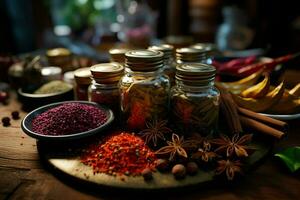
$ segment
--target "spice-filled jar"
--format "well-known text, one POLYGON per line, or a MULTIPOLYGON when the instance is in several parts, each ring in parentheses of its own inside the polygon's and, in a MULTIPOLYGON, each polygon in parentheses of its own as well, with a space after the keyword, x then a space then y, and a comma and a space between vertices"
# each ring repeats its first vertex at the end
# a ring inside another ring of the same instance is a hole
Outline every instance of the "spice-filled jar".
POLYGON ((89 89, 89 100, 100 104, 105 105, 113 110, 116 117, 119 116, 120 112, 120 95, 118 85, 120 79, 124 74, 124 68, 121 64, 117 63, 101 63, 103 64, 98 64, 93 66, 90 68, 92 76, 92 82, 89 89))
POLYGON ((188 63, 201 63, 208 64, 210 50, 204 48, 202 49, 198 48, 186 47, 187 48, 182 48, 176 49, 176 60, 177 64, 188 63))
POLYGON ((208 64, 212 64, 212 59, 218 54, 218 50, 216 45, 212 43, 197 43, 193 45, 192 44, 191 48, 199 49, 201 50, 205 50, 206 52, 207 57, 206 59, 206 63, 208 64))
POLYGON ((185 64, 179 64, 176 68, 176 86, 172 88, 171 95, 171 116, 173 121, 177 126, 179 130, 187 134, 195 132, 198 132, 203 135, 207 135, 215 132, 217 128, 218 117, 219 113, 219 99, 220 93, 214 86, 214 81, 216 70, 213 66, 199 63, 189 63, 185 64))
POLYGON ((74 76, 76 84, 75 91, 75 95, 77 100, 89 101, 88 100, 88 89, 91 82, 91 72, 89 67, 85 68, 81 68, 74 71, 74 76))
POLYGON ((70 71, 74 70, 76 68, 73 66, 72 59, 72 54, 70 50, 65 48, 55 48, 53 49, 49 49, 46 53, 46 54, 48 61, 51 66, 58 66, 62 68, 63 72, 70 71))
POLYGON ((174 85, 175 83, 175 78, 176 64, 175 60, 173 56, 173 53, 174 47, 170 45, 166 44, 163 44, 159 45, 151 46, 147 49, 153 50, 160 51, 164 53, 163 59, 164 61, 164 69, 163 67, 164 74, 165 74, 169 77, 171 85, 174 85))
POLYGON ((119 63, 123 65, 125 64, 125 54, 128 50, 129 52, 129 49, 123 48, 112 48, 114 49, 110 49, 109 52, 110 56, 110 60, 111 62, 115 62, 119 63))
POLYGON ((125 54, 126 58, 126 63, 125 74, 122 78, 119 85, 121 97, 121 106, 122 118, 126 126, 132 130, 141 130, 145 128, 147 122, 151 122, 153 120, 167 120, 170 85, 169 78, 163 74, 163 53, 158 51, 148 50, 132 50, 134 51, 129 51, 125 54))

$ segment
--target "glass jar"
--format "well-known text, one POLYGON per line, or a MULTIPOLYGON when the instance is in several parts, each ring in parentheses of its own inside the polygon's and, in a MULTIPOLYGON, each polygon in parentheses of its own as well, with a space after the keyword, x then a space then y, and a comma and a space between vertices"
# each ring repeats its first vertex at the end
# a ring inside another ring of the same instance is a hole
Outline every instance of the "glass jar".
POLYGON ((176 49, 176 60, 177 64, 188 63, 201 63, 208 64, 208 62, 209 54, 210 50, 206 48, 198 48, 190 47, 186 47, 184 48, 180 48, 176 49))
POLYGON ((122 117, 126 127, 136 131, 144 129, 146 127, 146 123, 155 120, 161 121, 162 120, 167 120, 169 101, 170 84, 169 79, 166 75, 163 74, 163 53, 158 51, 148 50, 134 50, 126 53, 126 63, 125 74, 122 78, 119 85, 121 97, 121 107, 122 117))
POLYGON ((212 43, 197 43, 193 45, 192 44, 191 48, 199 49, 201 50, 205 50, 206 52, 206 62, 203 62, 207 64, 212 64, 212 61, 214 57, 218 54, 218 50, 216 45, 212 43))
POLYGON ((86 68, 81 68, 74 71, 74 76, 76 84, 75 89, 75 95, 77 100, 88 101, 88 89, 91 82, 91 75, 90 68, 88 67, 86 68))
POLYGON ((162 45, 158 45, 152 46, 147 49, 152 50, 160 51, 164 53, 163 60, 164 58, 164 66, 163 70, 164 74, 168 76, 169 77, 171 86, 173 86, 175 83, 175 79, 176 63, 173 56, 174 47, 172 45, 164 44, 160 44, 162 45))
POLYGON ((129 52, 129 49, 123 48, 114 48, 109 50, 110 57, 110 61, 112 62, 116 62, 122 64, 124 67, 125 61, 125 54, 128 50, 129 52))
POLYGON ((93 66, 90 68, 92 75, 92 82, 89 88, 89 100, 108 107, 113 110, 114 114, 118 119, 120 112, 120 95, 118 85, 119 80, 123 76, 124 72, 124 68, 121 64, 117 63, 101 63, 103 64, 98 64, 93 66))
POLYGON ((215 132, 217 128, 218 117, 219 113, 219 99, 220 93, 214 86, 214 79, 216 71, 214 67, 210 65, 198 63, 191 63, 189 64, 178 64, 176 70, 176 86, 172 88, 171 95, 171 112, 172 122, 176 125, 179 130, 186 134, 197 132, 204 136, 215 132))

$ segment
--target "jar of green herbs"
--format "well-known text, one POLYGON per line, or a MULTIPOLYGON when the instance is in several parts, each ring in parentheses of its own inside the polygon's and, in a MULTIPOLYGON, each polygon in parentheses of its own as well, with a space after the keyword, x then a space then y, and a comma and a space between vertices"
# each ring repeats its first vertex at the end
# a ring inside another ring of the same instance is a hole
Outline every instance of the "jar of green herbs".
POLYGON ((176 68, 176 86, 172 88, 171 95, 171 114, 172 120, 179 130, 187 134, 197 132, 205 136, 213 133, 217 130, 217 126, 219 111, 220 92, 214 87, 214 81, 216 70, 213 66, 199 63, 190 63, 188 64, 179 64, 176 68))
POLYGON ((163 120, 167 120, 169 99, 170 85, 169 78, 163 74, 163 67, 164 63, 163 58, 163 53, 159 51, 149 50, 134 50, 126 52, 125 74, 120 81, 119 86, 121 98, 121 109, 123 122, 128 128, 135 131, 144 129, 147 123, 156 120, 158 121, 163 120))

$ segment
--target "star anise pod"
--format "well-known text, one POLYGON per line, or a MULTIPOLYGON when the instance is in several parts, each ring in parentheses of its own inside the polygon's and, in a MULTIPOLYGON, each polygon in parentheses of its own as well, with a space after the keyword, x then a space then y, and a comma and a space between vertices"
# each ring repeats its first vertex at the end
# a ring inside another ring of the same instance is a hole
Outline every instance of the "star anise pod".
POLYGON ((186 150, 183 148, 187 148, 191 146, 190 145, 189 142, 184 141, 184 139, 183 137, 179 138, 179 137, 177 134, 173 133, 172 136, 172 141, 167 141, 167 143, 168 145, 161 148, 154 153, 157 154, 170 154, 169 161, 173 160, 176 154, 177 154, 183 157, 187 158, 188 156, 186 150))
POLYGON ((235 173, 242 173, 241 165, 242 167, 242 165, 240 161, 239 161, 221 160, 219 161, 218 162, 218 167, 216 169, 216 174, 218 174, 218 175, 223 173, 226 172, 227 179, 229 180, 233 180, 235 173))
POLYGON ((157 142, 159 139, 164 140, 165 140, 164 134, 170 133, 172 130, 167 127, 167 121, 160 121, 154 120, 151 122, 147 122, 146 125, 147 129, 145 129, 138 133, 145 139, 145 143, 150 144, 148 143, 152 142, 154 146, 157 146, 157 142))
POLYGON ((247 134, 240 137, 239 134, 235 134, 231 140, 229 137, 225 135, 221 135, 220 138, 219 138, 212 140, 212 143, 217 145, 219 146, 216 150, 215 148, 215 152, 222 152, 226 151, 226 156, 229 157, 233 155, 234 153, 239 157, 248 157, 247 149, 250 149, 250 147, 246 144, 251 141, 252 137, 252 134, 247 134))
POLYGON ((206 151, 210 151, 211 148, 210 139, 207 138, 209 137, 203 137, 199 134, 197 133, 193 133, 191 137, 189 139, 190 142, 197 147, 200 147, 206 151))
POLYGON ((207 162, 211 159, 216 157, 218 155, 215 152, 207 151, 201 148, 199 148, 197 152, 195 152, 192 156, 192 158, 197 159, 201 158, 202 161, 207 162))

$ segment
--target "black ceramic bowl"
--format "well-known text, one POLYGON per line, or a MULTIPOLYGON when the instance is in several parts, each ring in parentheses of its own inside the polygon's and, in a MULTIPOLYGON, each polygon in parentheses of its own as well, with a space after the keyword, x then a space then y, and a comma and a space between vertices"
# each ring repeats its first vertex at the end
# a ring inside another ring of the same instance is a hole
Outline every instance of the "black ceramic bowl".
POLYGON ((60 102, 51 104, 38 108, 27 114, 21 123, 21 127, 24 132, 31 137, 41 140, 46 141, 55 141, 68 140, 72 140, 86 137, 94 135, 98 133, 99 133, 106 128, 113 122, 114 118, 113 112, 110 109, 103 106, 98 105, 97 103, 85 101, 63 101, 65 102, 60 102), (85 104, 97 107, 105 111, 107 115, 107 119, 105 123, 94 129, 88 131, 72 134, 55 136, 51 135, 45 135, 37 133, 33 131, 32 130, 32 122, 35 117, 48 110, 66 103, 76 103, 85 104))
POLYGON ((17 90, 18 94, 18 98, 19 100, 23 105, 24 110, 29 111, 39 107, 45 105, 52 103, 64 101, 74 100, 74 96, 73 87, 74 86, 70 85, 70 89, 66 91, 62 92, 46 94, 38 94, 28 93, 24 92, 21 88, 17 90))

